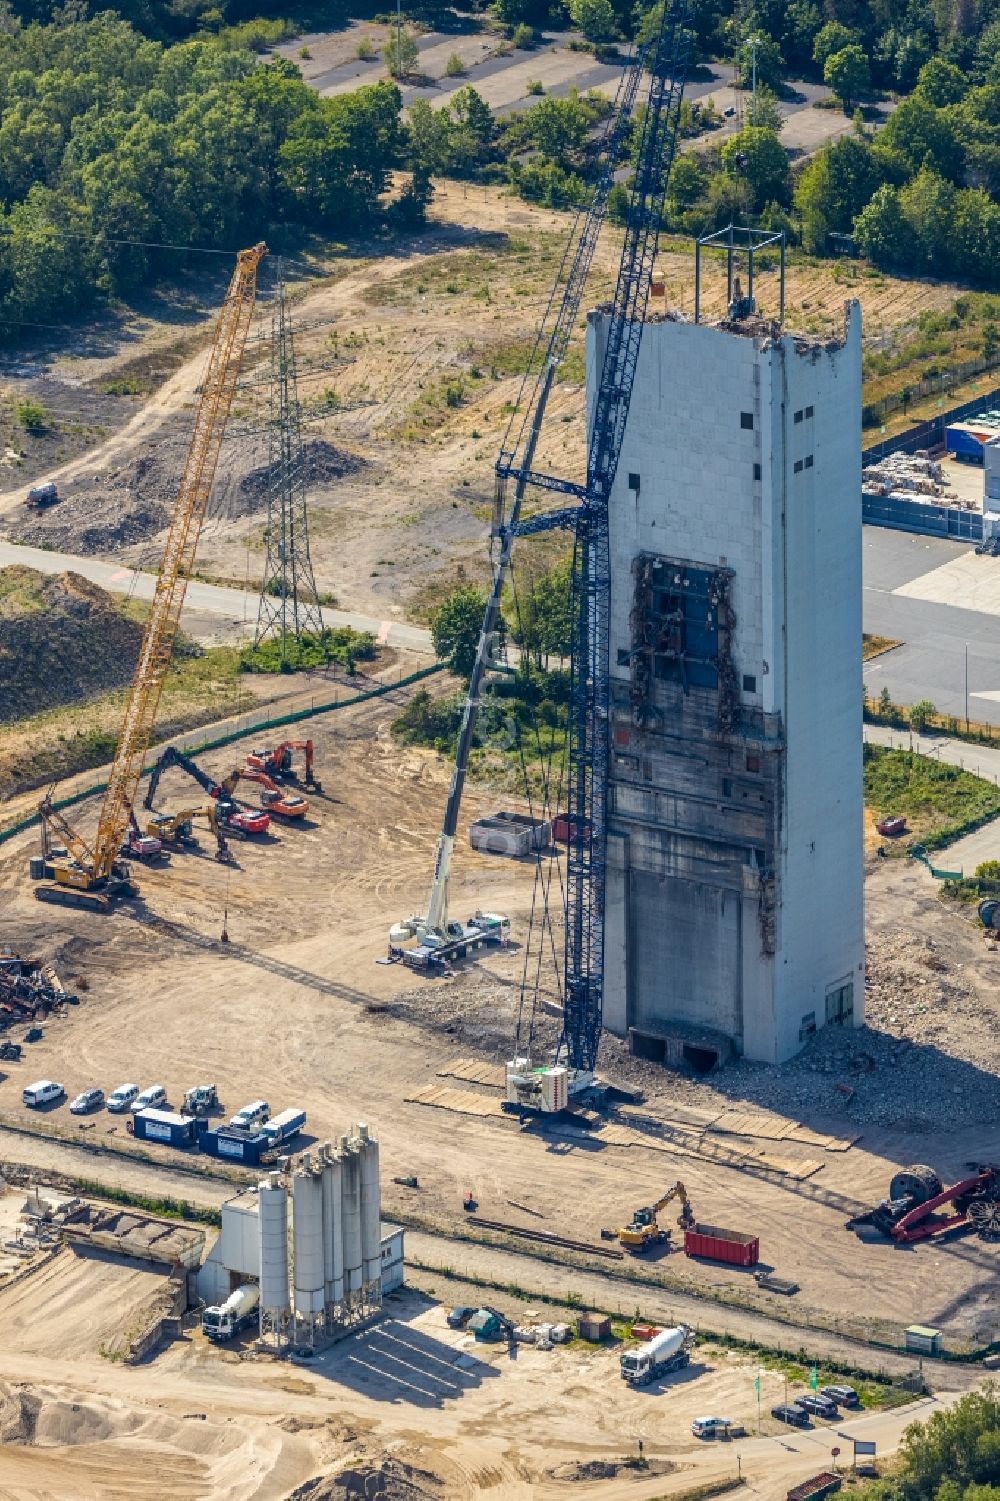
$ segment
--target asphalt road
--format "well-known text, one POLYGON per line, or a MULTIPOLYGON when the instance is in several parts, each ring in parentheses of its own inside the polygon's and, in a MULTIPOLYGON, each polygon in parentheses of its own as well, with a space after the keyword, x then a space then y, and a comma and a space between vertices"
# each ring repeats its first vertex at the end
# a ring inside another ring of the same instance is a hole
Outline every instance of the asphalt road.
MULTIPOLYGON (((898 589, 971 552, 970 546, 866 525, 863 529, 863 615, 865 631, 899 640, 904 644, 865 665, 864 681, 872 697, 887 687, 894 702, 908 705, 927 698, 943 713, 1000 725, 1000 615, 897 593, 898 589)), ((101 560, 0 542, 0 566, 20 563, 50 574, 72 569, 108 589, 151 600, 156 577, 101 560)), ((257 597, 241 590, 191 580, 188 585, 184 611, 190 616, 208 616, 237 634, 251 628, 257 613, 257 597)), ((388 646, 427 653, 432 647, 428 630, 400 621, 327 608, 322 612, 325 624, 370 631, 388 646)), ((1000 559, 976 559, 983 571, 995 571, 1000 599, 1000 559)))
MULTIPOLYGON (((157 576, 93 558, 0 542, 0 566, 23 565, 51 575, 72 570, 110 591, 130 594, 135 598, 152 600, 157 576)), ((185 615, 217 617, 232 628, 234 635, 252 631, 257 616, 258 596, 241 590, 190 580, 185 597, 185 615)), ((430 631, 395 620, 384 620, 360 614, 327 608, 322 611, 324 624, 332 628, 348 626, 359 631, 371 632, 384 644, 401 649, 422 652, 431 651, 430 631)))
MULTIPOLYGON (((950 603, 933 602, 894 592, 973 550, 967 545, 867 525, 863 530, 864 631, 903 641, 902 646, 864 665, 864 680, 870 696, 877 696, 887 687, 894 702, 908 705, 928 698, 939 711, 963 720, 966 716, 966 661, 968 665, 968 717, 1000 726, 1000 616, 950 603)), ((1000 559, 976 559, 984 570, 994 570, 1000 582, 1000 559)))

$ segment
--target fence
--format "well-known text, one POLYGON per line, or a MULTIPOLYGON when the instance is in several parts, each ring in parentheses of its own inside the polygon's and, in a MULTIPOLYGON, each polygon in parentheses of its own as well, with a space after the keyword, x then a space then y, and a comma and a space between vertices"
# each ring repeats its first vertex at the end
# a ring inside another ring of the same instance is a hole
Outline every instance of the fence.
POLYGON ((901 452, 912 453, 919 449, 932 448, 944 442, 944 430, 950 423, 963 420, 996 405, 1000 400, 1000 387, 996 387, 959 406, 947 410, 893 437, 862 450, 862 465, 866 467, 879 461, 890 453, 901 452))
POLYGON ((950 538, 963 541, 978 542, 983 539, 984 525, 982 514, 957 507, 873 494, 862 490, 862 519, 864 523, 921 534, 950 538))
MULTIPOLYGON (((380 683, 377 687, 342 699, 337 699, 282 715, 272 716, 264 709, 260 717, 252 717, 242 720, 238 728, 214 738, 192 742, 189 737, 197 732, 175 738, 172 742, 189 754, 213 750, 238 741, 257 731, 270 730, 304 721, 313 717, 375 699, 418 682, 443 670, 442 664, 433 664, 391 682, 380 683)), ((60 811, 73 806, 90 797, 107 791, 107 782, 99 782, 53 802, 52 806, 60 811)), ((0 844, 31 827, 39 820, 36 811, 0 829, 0 844)), ((151 767, 144 767, 143 776, 149 775, 151 767)))
MULTIPOLYGON (((881 425, 888 415, 925 396, 943 393, 968 381, 975 376, 995 370, 1000 364, 999 357, 964 362, 938 374, 924 377, 908 386, 905 405, 902 393, 896 393, 864 405, 862 411, 862 426, 867 427, 881 425)), ((964 405, 969 413, 979 410, 999 393, 995 391, 964 405)), ((936 417, 921 426, 930 427, 941 421, 941 417, 936 417)), ((961 420, 957 414, 960 409, 955 409, 947 420, 961 420)))

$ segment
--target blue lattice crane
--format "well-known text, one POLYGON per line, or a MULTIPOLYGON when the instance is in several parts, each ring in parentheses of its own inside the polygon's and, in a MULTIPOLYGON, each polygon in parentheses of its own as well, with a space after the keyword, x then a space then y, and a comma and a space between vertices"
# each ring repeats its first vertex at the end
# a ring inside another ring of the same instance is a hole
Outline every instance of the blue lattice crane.
POLYGON ((496 489, 492 533, 497 546, 491 587, 463 711, 452 778, 436 855, 434 875, 426 913, 405 919, 390 930, 390 949, 414 967, 429 968, 506 936, 510 920, 498 914, 478 914, 467 925, 449 917, 448 886, 460 808, 484 685, 496 647, 502 594, 525 491, 531 478, 534 455, 555 374, 568 346, 575 325, 615 175, 632 120, 645 54, 627 62, 600 146, 600 168, 592 200, 573 225, 515 408, 521 422, 512 416, 496 466, 496 489), (513 495, 508 500, 507 485, 513 476, 513 495), (399 947, 415 937, 417 947, 399 947), (532 386, 531 369, 537 372, 532 386))
POLYGON ((591 422, 586 484, 583 488, 544 474, 517 472, 518 488, 530 484, 577 497, 578 505, 543 513, 511 527, 515 537, 569 525, 575 532, 572 659, 569 738, 569 839, 567 873, 564 1024, 555 1066, 538 1070, 527 1058, 514 1059, 507 1069, 508 1105, 551 1111, 564 1108, 573 1094, 592 1084, 602 1027, 607 828, 606 807, 609 760, 609 658, 610 572, 608 506, 624 438, 669 175, 676 150, 690 44, 688 0, 665 0, 631 193, 622 255, 591 422))

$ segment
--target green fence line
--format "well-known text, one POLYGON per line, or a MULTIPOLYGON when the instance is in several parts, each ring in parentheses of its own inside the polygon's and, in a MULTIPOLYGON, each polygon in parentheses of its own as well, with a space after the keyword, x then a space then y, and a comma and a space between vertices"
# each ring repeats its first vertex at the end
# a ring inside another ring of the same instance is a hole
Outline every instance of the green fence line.
MULTIPOLYGON (((443 664, 435 664, 418 670, 394 682, 388 682, 349 698, 339 699, 265 720, 189 747, 187 752, 194 754, 216 749, 235 742, 258 730, 266 730, 292 724, 336 710, 375 699, 399 688, 409 686, 443 670, 443 664)), ((52 807, 60 811, 71 807, 92 796, 106 791, 108 782, 100 782, 53 802, 52 807)), ((0 830, 0 844, 32 827, 38 820, 38 812, 34 812, 0 830)), ((144 766, 142 776, 148 776, 152 768, 144 766)))

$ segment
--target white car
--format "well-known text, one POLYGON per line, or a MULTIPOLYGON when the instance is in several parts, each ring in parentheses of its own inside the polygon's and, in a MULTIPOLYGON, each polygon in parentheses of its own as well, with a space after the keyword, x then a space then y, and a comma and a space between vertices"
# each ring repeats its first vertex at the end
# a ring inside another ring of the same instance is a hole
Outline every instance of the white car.
POLYGON ((744 1426, 727 1418, 719 1417, 703 1417, 693 1420, 692 1425, 692 1431, 693 1435, 700 1438, 711 1439, 718 1437, 735 1437, 742 1436, 745 1431, 744 1426))
POLYGON ((135 1096, 131 1103, 131 1109, 133 1113, 142 1110, 161 1107, 167 1103, 167 1093, 164 1086, 158 1084, 147 1088, 135 1096))
POLYGON ((270 1109, 268 1102, 262 1100, 258 1100, 238 1111, 231 1119, 229 1123, 230 1127, 250 1131, 263 1125, 269 1119, 270 1109))
POLYGON ((104 1104, 104 1095, 101 1089, 93 1087, 83 1091, 74 1098, 69 1107, 71 1113, 78 1114, 86 1114, 104 1104))
POLYGON ((65 1094, 64 1085, 48 1080, 39 1080, 23 1089, 22 1094, 22 1100, 25 1106, 36 1108, 62 1098, 65 1094))
POLYGON ((125 1113, 139 1093, 139 1086, 134 1083, 127 1083, 117 1087, 107 1098, 107 1110, 112 1113, 125 1113))

